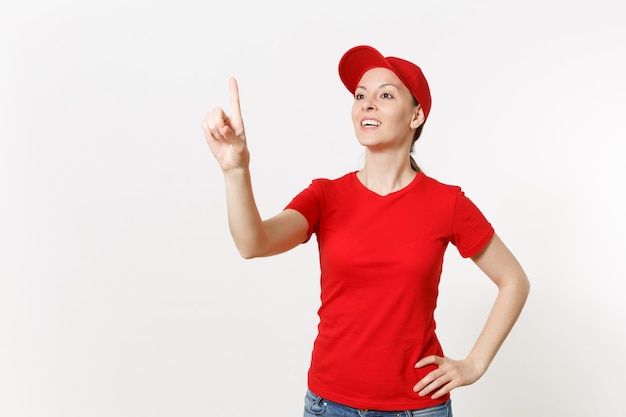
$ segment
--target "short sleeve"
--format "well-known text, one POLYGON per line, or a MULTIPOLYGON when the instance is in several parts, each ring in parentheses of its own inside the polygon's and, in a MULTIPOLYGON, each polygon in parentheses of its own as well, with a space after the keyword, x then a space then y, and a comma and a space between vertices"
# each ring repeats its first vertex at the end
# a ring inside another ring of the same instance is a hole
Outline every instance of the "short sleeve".
POLYGON ((466 196, 462 190, 459 190, 457 195, 456 200, 453 218, 453 233, 452 242, 457 248, 462 257, 466 258, 476 255, 490 241, 494 234, 494 229, 491 224, 485 217, 475 204, 466 196))
POLYGON ((320 215, 320 193, 317 186, 317 181, 314 180, 310 185, 294 197, 288 205, 284 209, 292 209, 297 211, 305 217, 309 225, 306 239, 303 243, 307 242, 311 238, 312 234, 316 231, 320 215))

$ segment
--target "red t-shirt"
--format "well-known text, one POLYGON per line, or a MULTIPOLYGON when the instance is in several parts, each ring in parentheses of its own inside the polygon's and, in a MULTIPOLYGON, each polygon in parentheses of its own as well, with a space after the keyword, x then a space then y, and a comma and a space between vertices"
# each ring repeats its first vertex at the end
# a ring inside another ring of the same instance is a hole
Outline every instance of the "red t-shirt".
POLYGON ((366 188, 353 172, 334 180, 316 179, 285 207, 295 209, 306 217, 309 224, 309 239, 314 232, 318 240, 321 275, 321 306, 318 312, 320 319, 308 375, 308 389, 329 400, 356 408, 383 410, 405 410, 425 408, 445 402, 449 396, 435 400, 417 395, 412 387, 434 367, 415 369, 414 364, 420 359, 431 354, 444 355, 435 333, 434 311, 436 306, 444 253, 449 242, 455 245, 463 257, 473 256, 489 242, 495 230, 478 209, 457 186, 445 185, 421 173, 405 188, 382 197, 366 188))

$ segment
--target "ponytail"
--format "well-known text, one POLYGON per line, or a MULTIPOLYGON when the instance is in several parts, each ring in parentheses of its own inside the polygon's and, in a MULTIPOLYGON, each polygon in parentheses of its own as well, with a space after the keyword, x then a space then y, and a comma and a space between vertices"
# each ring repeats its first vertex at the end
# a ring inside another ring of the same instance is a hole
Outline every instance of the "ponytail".
POLYGON ((421 168, 418 165, 412 156, 410 156, 410 165, 413 170, 418 173, 422 172, 421 168))
MULTIPOLYGON (((411 154, 414 150, 414 146, 421 134, 424 124, 422 124, 416 128, 413 139, 411 147, 411 154)), ((422 172, 421 168, 418 165, 414 159, 412 155, 410 155, 410 165, 412 169, 416 172, 422 172)))

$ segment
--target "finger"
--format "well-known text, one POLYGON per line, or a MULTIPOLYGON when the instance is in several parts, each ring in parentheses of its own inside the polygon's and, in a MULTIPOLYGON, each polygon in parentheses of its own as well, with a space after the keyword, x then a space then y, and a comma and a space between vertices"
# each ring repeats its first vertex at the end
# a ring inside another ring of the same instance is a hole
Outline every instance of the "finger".
POLYGON ((444 385, 432 395, 431 394, 431 399, 436 399, 440 398, 449 393, 455 388, 459 385, 454 384, 452 380, 450 382, 444 385))
POLYGON ((240 101, 238 88, 238 84, 235 78, 231 77, 229 80, 230 102, 231 116, 231 125, 235 131, 236 135, 241 135, 243 132, 243 121, 241 113, 240 101))
POLYGON ((216 137, 216 135, 212 132, 208 122, 207 120, 208 118, 204 120, 203 121, 201 126, 205 136, 207 142, 214 142, 220 140, 220 137, 216 137))
MULTIPOLYGON (((423 382, 418 383, 415 390, 419 396, 426 396, 434 392, 436 393, 431 396, 433 398, 438 398, 445 394, 455 387, 453 383, 455 380, 448 375, 444 373, 438 373, 433 379, 424 386, 418 387, 423 382)), ((431 375, 435 374, 434 371, 431 375)))
POLYGON ((429 373, 425 376, 414 386, 413 390, 421 395, 424 395, 431 391, 436 387, 432 385, 436 381, 446 374, 442 371, 440 369, 436 369, 429 373))
MULTIPOLYGON (((459 387, 463 385, 458 378, 450 378, 445 376, 441 376, 435 383, 428 387, 429 394, 436 390, 430 397, 434 400, 440 398, 449 393, 454 389, 459 387)), ((428 395, 425 391, 424 395, 428 395)))
POLYGON ((207 124, 206 120, 203 120, 201 126, 207 140, 212 139, 210 140, 214 140, 215 139, 211 133, 207 124))
POLYGON ((426 357, 419 360, 414 366, 417 368, 423 367, 429 365, 438 365, 438 366, 443 362, 443 358, 435 355, 431 355, 431 356, 426 357))
POLYGON ((216 140, 224 140, 225 138, 223 134, 224 128, 229 123, 229 119, 221 108, 217 107, 212 110, 206 117, 204 121, 206 125, 208 130, 216 140))

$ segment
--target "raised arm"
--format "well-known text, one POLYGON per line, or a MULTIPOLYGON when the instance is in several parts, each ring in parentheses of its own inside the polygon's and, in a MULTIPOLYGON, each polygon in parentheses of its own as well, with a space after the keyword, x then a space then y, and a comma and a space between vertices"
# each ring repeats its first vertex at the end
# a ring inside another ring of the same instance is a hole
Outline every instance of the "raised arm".
POLYGON ((431 395, 433 399, 440 397, 457 387, 471 384, 477 380, 484 374, 518 318, 526 301, 529 292, 530 286, 527 276, 517 260, 496 234, 484 249, 472 259, 477 265, 498 287, 498 294, 485 324, 467 359, 460 360, 431 356, 421 359, 415 366, 420 367, 435 363, 439 368, 430 373, 419 382, 413 389, 421 395, 431 395))
POLYGON ((249 258, 273 255, 287 251, 305 240, 308 227, 306 219, 298 211, 286 210, 267 220, 262 220, 254 198, 249 167, 250 155, 246 140, 244 124, 241 113, 238 86, 235 79, 231 77, 229 81, 230 99, 230 117, 219 107, 214 108, 203 120, 202 125, 206 140, 223 173, 225 183, 229 228, 236 246, 242 257, 249 258))

